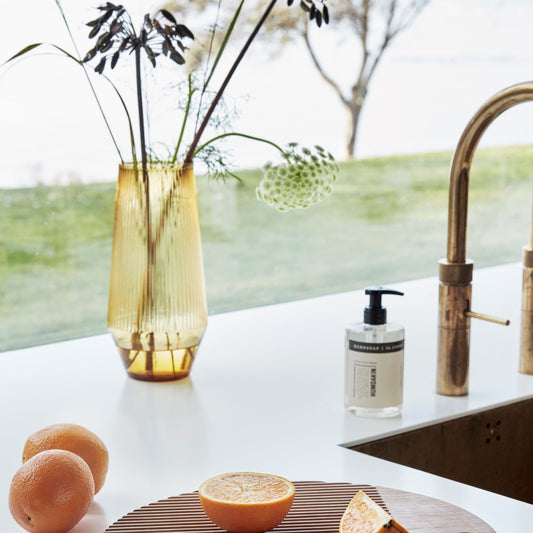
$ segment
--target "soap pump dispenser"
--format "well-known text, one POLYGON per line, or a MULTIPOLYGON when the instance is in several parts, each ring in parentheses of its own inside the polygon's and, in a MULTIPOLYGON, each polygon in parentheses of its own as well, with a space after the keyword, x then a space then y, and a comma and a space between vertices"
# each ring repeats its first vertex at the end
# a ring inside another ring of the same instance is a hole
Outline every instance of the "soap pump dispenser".
POLYGON ((365 294, 370 296, 369 306, 364 309, 364 321, 347 327, 345 339, 346 358, 345 363, 345 405, 348 410, 362 416, 389 417, 398 415, 401 411, 403 394, 404 334, 404 328, 399 324, 387 323, 387 310, 382 305, 382 295, 403 295, 402 292, 381 287, 365 288, 365 294))

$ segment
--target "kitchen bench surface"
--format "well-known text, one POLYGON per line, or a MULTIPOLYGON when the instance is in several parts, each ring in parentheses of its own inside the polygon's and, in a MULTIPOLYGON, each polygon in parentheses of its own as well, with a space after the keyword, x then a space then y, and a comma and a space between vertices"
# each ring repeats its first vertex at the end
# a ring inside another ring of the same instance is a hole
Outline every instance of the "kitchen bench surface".
POLYGON ((533 519, 532 505, 349 450, 347 446, 533 396, 533 376, 518 374, 521 291, 521 265, 515 264, 474 270, 473 310, 512 319, 509 328, 472 320, 469 396, 454 398, 440 396, 435 393, 437 336, 438 279, 432 278, 395 284, 406 296, 387 301, 388 320, 404 324, 406 332, 404 407, 401 416, 389 419, 366 419, 344 411, 344 330, 346 323, 361 321, 366 298, 361 290, 211 316, 190 377, 178 382, 150 383, 128 379, 109 334, 1 353, 0 389, 2 438, 0 442, 0 530, 6 533, 21 531, 9 514, 7 502, 10 481, 21 462, 22 449, 27 436, 40 427, 57 422, 71 422, 87 426, 103 439, 111 453, 107 480, 85 518, 74 528, 73 533, 99 533, 126 513, 160 499, 195 490, 204 479, 227 471, 254 471, 275 473, 296 481, 350 482, 398 489, 436 498, 463 508, 481 518, 500 533, 530 530, 533 519))

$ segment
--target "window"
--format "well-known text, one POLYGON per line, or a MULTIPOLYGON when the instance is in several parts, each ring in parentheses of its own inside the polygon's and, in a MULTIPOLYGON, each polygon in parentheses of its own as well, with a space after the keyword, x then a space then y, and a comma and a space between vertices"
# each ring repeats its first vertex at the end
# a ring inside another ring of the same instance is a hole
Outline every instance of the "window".
MULTIPOLYGON (((372 82, 360 125, 357 160, 342 162, 342 172, 332 196, 311 210, 279 213, 255 201, 255 187, 259 179, 258 171, 242 171, 242 182, 208 183, 197 169, 206 277, 210 314, 434 275, 440 258, 445 256, 449 166, 453 150, 465 125, 483 101, 505 86, 530 79, 532 42, 527 22, 533 14, 531 3, 517 0, 505 2, 433 0, 408 31, 401 35, 384 57, 372 82)), ((115 181, 117 159, 79 68, 62 58, 48 54, 3 70, 0 79, 1 142, 0 189, 0 351, 105 332, 115 181)), ((521 247, 530 242, 533 160, 532 105, 524 104, 507 112, 492 125, 482 141, 472 169, 468 232, 468 253, 477 267, 521 260, 521 247)), ((250 56, 231 92, 252 95, 241 104, 240 130, 285 142, 296 139, 304 144, 320 143, 342 158, 345 115, 334 94, 319 79, 301 48, 294 46, 281 61, 270 62, 260 55, 250 56), (288 62, 291 55, 299 57, 297 63, 288 62)), ((23 31, 18 24, 4 29, 0 49, 8 54, 31 42, 48 41, 70 46, 54 6, 31 0, 23 31)), ((230 147, 243 168, 259 167, 270 155, 269 151, 241 140, 230 147)), ((90 20, 91 10, 86 6, 69 8, 70 20, 90 20)), ((19 10, 14 2, 4 7, 6 20, 16 20, 19 10)), ((114 124, 123 127, 120 110, 115 102, 111 116, 114 124)), ((111 90, 102 83, 106 101, 115 101, 111 90)), ((86 31, 76 23, 81 36, 86 31)))

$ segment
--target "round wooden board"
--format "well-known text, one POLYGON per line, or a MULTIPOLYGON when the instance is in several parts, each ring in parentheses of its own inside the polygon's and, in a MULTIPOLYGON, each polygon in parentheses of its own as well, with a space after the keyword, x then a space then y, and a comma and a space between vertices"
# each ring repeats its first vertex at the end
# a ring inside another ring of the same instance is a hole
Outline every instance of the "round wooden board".
MULTIPOLYGON (((340 520, 345 508, 358 490, 363 490, 375 501, 385 509, 411 533, 421 532, 444 533, 496 533, 493 529, 475 515, 453 505, 425 496, 383 487, 345 483, 335 483, 304 481, 295 482, 296 492, 293 505, 282 524, 275 528, 274 532, 297 533, 338 533, 340 520)), ((147 505, 127 514, 105 530, 105 533, 190 533, 195 532, 206 533, 223 531, 208 520, 202 509, 197 492, 191 492, 172 497, 147 505)))

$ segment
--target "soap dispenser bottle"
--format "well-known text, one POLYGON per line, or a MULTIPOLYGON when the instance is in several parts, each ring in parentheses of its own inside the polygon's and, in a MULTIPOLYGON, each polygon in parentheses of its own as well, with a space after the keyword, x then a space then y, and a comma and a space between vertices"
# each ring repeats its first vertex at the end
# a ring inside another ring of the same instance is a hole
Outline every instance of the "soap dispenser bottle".
POLYGON ((345 365, 345 405, 348 410, 362 416, 379 417, 389 417, 398 415, 401 411, 403 394, 404 336, 404 328, 399 324, 387 323, 387 310, 382 305, 382 295, 403 295, 402 292, 381 287, 371 287, 364 290, 371 300, 364 311, 364 322, 348 326, 346 330, 345 343, 346 356, 345 365))

